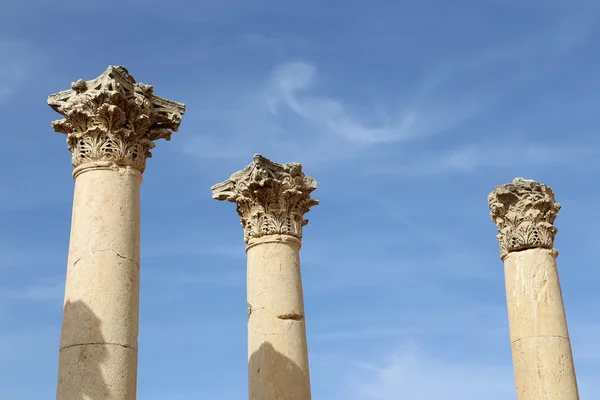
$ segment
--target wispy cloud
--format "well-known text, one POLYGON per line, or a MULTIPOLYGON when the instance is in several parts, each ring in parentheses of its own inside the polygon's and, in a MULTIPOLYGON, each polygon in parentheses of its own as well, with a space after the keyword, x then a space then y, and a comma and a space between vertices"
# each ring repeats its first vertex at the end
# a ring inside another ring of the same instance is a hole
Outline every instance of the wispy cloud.
MULTIPOLYGON (((432 400, 442 399, 455 400, 469 400, 490 399, 505 400, 514 397, 515 392, 512 366, 508 357, 504 356, 495 361, 479 359, 471 353, 468 360, 441 354, 433 356, 433 350, 419 341, 406 337, 399 347, 391 345, 392 351, 383 356, 373 356, 352 363, 347 376, 350 386, 351 398, 357 400, 396 400, 400 394, 407 399, 432 400)), ((598 364, 598 347, 594 340, 578 342, 574 341, 575 348, 580 347, 580 351, 574 352, 579 387, 582 398, 593 396, 599 388, 595 375, 591 373, 598 364), (593 356, 587 356, 591 352, 593 356)), ((579 337, 589 329, 597 334, 597 327, 587 325, 574 325, 579 337)))
MULTIPOLYGON (((293 60, 276 66, 262 83, 241 85, 230 92, 222 91, 208 109, 187 118, 197 120, 199 126, 205 126, 203 133, 184 143, 183 152, 205 159, 224 158, 241 159, 255 152, 277 154, 286 159, 294 159, 310 163, 355 158, 369 150, 396 143, 407 144, 449 131, 455 136, 462 136, 465 132, 456 132, 458 127, 492 110, 510 96, 527 89, 527 85, 560 70, 560 61, 588 39, 595 25, 595 19, 579 9, 558 17, 538 32, 521 40, 502 43, 452 59, 439 59, 432 62, 416 85, 406 84, 403 104, 389 105, 383 110, 374 106, 380 99, 372 98, 358 102, 348 98, 332 96, 326 93, 316 63, 304 60, 293 60)), ((478 147, 469 146, 444 156, 433 165, 422 166, 425 173, 434 173, 438 170, 467 171, 486 162, 478 147)), ((532 146, 528 151, 532 157, 543 162, 545 157, 532 146)), ((507 154, 516 149, 495 150, 507 154)))
POLYGON ((368 340, 395 337, 399 337, 415 335, 421 332, 417 330, 408 328, 401 329, 385 328, 368 328, 370 329, 365 329, 334 331, 314 334, 314 339, 321 341, 324 340, 331 340, 336 341, 341 339, 344 340, 368 340))
POLYGON ((351 159, 360 154, 366 146, 418 139, 447 130, 479 113, 486 102, 465 100, 433 105, 408 106, 393 113, 386 113, 369 106, 359 108, 349 106, 341 99, 319 93, 316 65, 308 62, 297 60, 277 66, 262 85, 238 89, 232 97, 215 103, 225 103, 224 108, 209 109, 190 117, 197 120, 198 126, 205 126, 204 132, 182 143, 182 152, 204 159, 226 158, 235 159, 247 158, 251 153, 279 154, 281 158, 315 164, 327 161, 333 162, 345 159, 351 159))
POLYGON ((364 400, 396 400, 400 396, 408 399, 431 400, 445 399, 450 400, 479 400, 483 398, 493 400, 505 400, 514 396, 514 389, 511 366, 505 365, 471 361, 451 360, 432 356, 424 352, 415 343, 408 343, 398 349, 378 363, 355 363, 363 373, 356 373, 354 378, 353 389, 356 394, 353 398, 364 400))
MULTIPOLYGON (((245 287, 246 283, 246 273, 245 269, 236 270, 210 273, 211 272, 199 273, 174 273, 168 280, 168 284, 179 286, 179 287, 186 286, 190 289, 203 285, 226 287, 245 287)), ((160 281, 164 281, 164 277, 160 277, 160 281)))
POLYGON ((520 143, 517 138, 514 145, 493 144, 467 145, 439 154, 423 154, 417 159, 404 163, 397 163, 385 166, 380 165, 367 171, 373 174, 383 174, 415 176, 465 173, 472 172, 479 168, 503 168, 507 166, 522 166, 572 165, 581 163, 584 159, 590 159, 597 156, 600 151, 588 146, 577 146, 570 143, 520 143))
POLYGON ((31 284, 19 288, 9 287, 0 287, 0 298, 11 300, 30 301, 42 301, 63 299, 64 293, 64 277, 61 277, 61 279, 49 280, 31 284))
POLYGON ((31 248, 11 248, 6 245, 0 245, 0 252, 1 258, 0 267, 0 271, 19 267, 19 268, 51 263, 64 263, 66 266, 67 250, 65 245, 64 251, 59 246, 52 248, 41 246, 37 246, 35 249, 31 248))
POLYGON ((501 45, 477 54, 465 55, 458 60, 441 60, 427 73, 408 104, 393 113, 383 113, 370 109, 352 112, 342 99, 333 98, 322 94, 312 94, 310 90, 314 89, 316 69, 314 65, 301 61, 291 62, 275 69, 269 81, 271 97, 269 101, 270 108, 276 115, 282 104, 313 125, 314 129, 327 131, 353 143, 364 144, 382 144, 423 138, 446 131, 488 110, 505 96, 514 91, 522 88, 529 81, 535 80, 555 69, 554 63, 588 40, 596 22, 594 18, 580 11, 574 16, 564 17, 553 26, 529 38, 501 45), (485 77, 488 86, 484 85, 479 77, 485 77), (493 74, 498 77, 493 80, 486 79, 493 74), (376 116, 367 119, 368 114, 376 116), (369 119, 376 122, 367 123, 369 119))
POLYGON ((198 242, 192 242, 186 239, 181 240, 175 240, 164 243, 152 244, 143 246, 142 257, 143 260, 149 260, 157 258, 172 257, 201 257, 203 256, 225 258, 246 259, 244 243, 240 240, 239 244, 224 244, 206 243, 202 246, 198 246, 198 242))
POLYGON ((401 309, 395 304, 389 307, 383 306, 369 315, 357 315, 353 313, 351 319, 348 314, 338 313, 336 318, 332 318, 329 313, 312 315, 311 320, 319 326, 326 326, 325 320, 337 328, 330 328, 313 332, 310 337, 321 343, 336 340, 339 344, 361 342, 367 343, 375 339, 392 339, 393 343, 418 337, 423 340, 430 340, 469 339, 478 338, 485 341, 508 340, 508 330, 505 306, 481 304, 473 299, 459 301, 440 292, 439 298, 444 297, 446 305, 434 308, 427 305, 417 295, 413 296, 414 304, 408 309, 401 309))
POLYGON ((311 128, 329 133, 355 144, 376 144, 403 141, 431 135, 451 128, 456 124, 477 114, 482 103, 455 102, 447 104, 442 107, 429 107, 425 105, 414 104, 391 114, 371 109, 353 112, 344 104, 343 100, 322 95, 310 95, 310 89, 314 86, 316 66, 300 61, 295 61, 276 68, 269 81, 270 95, 268 102, 272 112, 277 115, 283 104, 310 124, 311 128), (373 123, 364 122, 370 119, 375 119, 373 123), (368 114, 376 115, 369 119, 368 114))
POLYGON ((13 93, 17 91, 19 86, 27 80, 33 72, 38 62, 33 46, 29 43, 24 41, 17 41, 4 39, 0 37, 0 53, 2 56, 0 63, 0 103, 7 101, 13 93))
POLYGON ((471 95, 474 89, 483 96, 493 86, 494 92, 505 90, 504 82, 514 89, 530 81, 538 79, 559 68, 556 64, 589 40, 598 22, 598 11, 596 6, 584 6, 580 5, 575 7, 564 7, 556 11, 549 17, 550 21, 547 26, 532 34, 521 38, 502 42, 473 54, 458 54, 452 58, 442 60, 431 68, 419 92, 421 97, 443 88, 445 85, 460 84, 465 95, 471 95))

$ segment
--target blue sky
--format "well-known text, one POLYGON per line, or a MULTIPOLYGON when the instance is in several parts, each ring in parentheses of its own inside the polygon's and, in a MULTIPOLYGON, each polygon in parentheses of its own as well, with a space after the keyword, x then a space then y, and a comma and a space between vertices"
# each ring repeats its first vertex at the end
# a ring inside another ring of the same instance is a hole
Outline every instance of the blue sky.
POLYGON ((592 1, 442 0, 360 2, 201 0, 91 2, 26 0, 4 4, 0 20, 0 109, 3 131, 0 224, 0 399, 35 400, 54 396, 73 185, 65 137, 52 131, 49 122, 59 117, 46 104, 47 95, 68 88, 72 80, 97 78, 109 65, 125 65, 138 81, 154 85, 157 94, 188 105, 181 128, 170 142, 158 142, 142 184, 142 269, 138 398, 146 400, 214 399, 233 400, 246 398, 246 331, 245 258, 242 230, 233 205, 212 201, 209 188, 250 163, 255 152, 279 162, 299 161, 319 185, 313 196, 322 202, 309 213, 301 251, 313 392, 314 399, 375 400, 409 399, 426 400, 514 400, 502 266, 486 196, 496 186, 521 175, 550 185, 563 206, 556 221, 558 261, 582 399, 592 399, 599 389, 600 348, 598 234, 600 82, 599 75, 600 7, 592 1))

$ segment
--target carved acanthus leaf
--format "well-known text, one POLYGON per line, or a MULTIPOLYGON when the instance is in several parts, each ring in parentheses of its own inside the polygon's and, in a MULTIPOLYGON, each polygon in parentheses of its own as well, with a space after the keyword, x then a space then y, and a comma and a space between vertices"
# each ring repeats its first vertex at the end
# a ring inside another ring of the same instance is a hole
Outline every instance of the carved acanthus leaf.
POLYGON ((74 167, 92 161, 111 161, 121 165, 134 167, 141 172, 145 170, 146 159, 151 157, 151 149, 155 146, 153 142, 158 139, 170 140, 171 133, 177 131, 185 110, 185 105, 153 95, 153 86, 137 83, 125 68, 120 66, 110 66, 99 78, 88 81, 80 80, 72 84, 72 88, 49 96, 48 103, 55 111, 63 115, 64 119, 52 122, 53 130, 67 135, 68 148, 72 153, 72 163, 74 167))
POLYGON ((552 249, 554 245, 554 240, 557 230, 553 225, 561 206, 555 199, 552 189, 545 185, 532 180, 517 178, 511 183, 496 187, 488 197, 491 219, 495 222, 499 233, 497 236, 500 246, 501 257, 504 258, 509 252, 531 248, 541 248, 552 249))
POLYGON ((250 239, 273 234, 287 234, 302 239, 302 227, 309 222, 303 216, 313 206, 318 204, 318 200, 312 199, 309 194, 317 188, 316 180, 302 173, 302 166, 297 163, 277 164, 259 155, 255 155, 252 163, 244 169, 235 173, 226 181, 213 186, 211 190, 214 198, 218 200, 225 200, 236 203, 238 213, 241 217, 241 223, 244 229, 244 239, 247 244, 250 239))

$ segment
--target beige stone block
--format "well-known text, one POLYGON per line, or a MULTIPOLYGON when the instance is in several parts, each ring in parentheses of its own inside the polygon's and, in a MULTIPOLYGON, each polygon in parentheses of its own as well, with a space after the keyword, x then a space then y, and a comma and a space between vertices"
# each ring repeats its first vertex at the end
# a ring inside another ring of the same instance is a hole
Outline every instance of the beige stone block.
POLYGON ((578 400, 579 398, 570 342, 568 338, 556 336, 540 336, 518 340, 512 343, 515 378, 518 400, 578 400))
POLYGON ((147 159, 155 145, 154 141, 161 139, 170 140, 172 133, 178 130, 186 105, 156 96, 153 86, 137 82, 123 66, 109 66, 103 74, 89 81, 79 80, 68 89, 49 96, 47 104, 64 118, 52 122, 53 129, 67 136, 67 147, 72 153, 71 161, 75 183, 59 367, 57 400, 136 400, 137 345, 139 301, 140 224, 140 186, 147 159))
POLYGON ((248 352, 249 396, 250 400, 310 400, 311 396, 303 296, 299 254, 303 228, 308 222, 303 215, 319 202, 311 198, 311 194, 316 188, 316 181, 302 172, 302 166, 297 163, 278 164, 256 153, 252 163, 242 170, 235 173, 227 180, 211 187, 214 199, 236 202, 247 245, 248 352))
POLYGON ((300 241, 294 237, 283 235, 271 235, 263 238, 251 240, 247 250, 247 290, 250 306, 254 309, 264 309, 277 316, 291 315, 304 316, 304 306, 299 254, 300 241))
POLYGON ((136 396, 137 364, 138 355, 137 350, 113 344, 92 344, 72 346, 61 350, 59 357, 59 372, 57 390, 57 400, 134 400, 136 396))
POLYGON ((264 310, 253 310, 248 322, 248 329, 249 335, 248 340, 249 358, 265 344, 268 343, 277 353, 295 363, 302 371, 308 375, 308 360, 306 336, 306 328, 304 318, 298 319, 285 319, 274 315, 264 310))
POLYGON ((126 346, 137 349, 139 306, 139 281, 140 271, 137 263, 122 258, 112 251, 97 251, 80 259, 78 263, 69 268, 67 274, 61 343, 61 348, 77 344, 98 343, 107 342, 126 346))
POLYGON ((310 383, 308 372, 299 367, 295 362, 275 349, 273 345, 269 342, 265 342, 256 350, 251 353, 249 360, 249 399, 254 400, 311 400, 310 383))
POLYGON ((504 260, 507 302, 511 335, 511 340, 515 340, 529 337, 555 335, 568 337, 568 332, 556 262, 556 251, 538 248, 509 253, 504 260))
POLYGON ((85 167, 82 172, 76 175, 68 265, 73 265, 86 255, 99 250, 110 250, 124 258, 137 261, 140 257, 140 186, 142 179, 141 173, 133 168, 118 167, 114 166, 109 168, 100 163, 99 168, 85 167))
POLYGON ((554 248, 554 240, 558 229, 553 225, 561 206, 555 199, 553 189, 543 184, 525 178, 515 178, 512 183, 498 186, 488 197, 491 218, 497 226, 501 257, 504 261, 507 302, 515 379, 518 400, 575 400, 579 398, 567 325, 556 262, 557 252, 554 248))
POLYGON ((249 311, 248 329, 249 383, 250 399, 255 400, 306 400, 311 399, 308 355, 299 254, 300 242, 297 238, 286 235, 270 235, 256 239, 251 239, 247 248, 248 260, 248 301, 249 311))

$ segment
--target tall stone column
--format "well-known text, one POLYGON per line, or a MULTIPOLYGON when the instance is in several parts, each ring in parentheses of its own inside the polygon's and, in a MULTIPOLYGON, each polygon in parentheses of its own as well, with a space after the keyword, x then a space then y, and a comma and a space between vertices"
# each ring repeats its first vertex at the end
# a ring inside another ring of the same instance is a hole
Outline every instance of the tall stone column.
POLYGON ((553 191, 547 186, 531 180, 516 178, 512 183, 499 186, 487 197, 492 219, 496 224, 499 232, 497 236, 500 246, 501 258, 504 262, 506 291, 517 400, 578 400, 579 398, 572 354, 556 262, 558 252, 553 248, 556 229, 553 224, 561 206, 555 200, 553 191))
POLYGON ((226 181, 212 187, 213 199, 235 201, 244 231, 244 239, 247 244, 248 353, 249 359, 249 400, 309 400, 311 396, 303 296, 299 255, 302 236, 302 227, 307 224, 304 214, 319 201, 310 198, 310 193, 316 189, 316 181, 302 172, 302 166, 296 163, 278 164, 256 154, 252 163, 244 169, 234 174, 226 181))
POLYGON ((101 76, 90 81, 78 80, 71 89, 48 96, 48 104, 65 118, 52 123, 53 129, 67 135, 68 148, 72 153, 73 175, 75 183, 62 329, 60 342, 57 400, 135 400, 137 379, 140 252, 140 186, 147 159, 156 139, 170 140, 171 133, 178 130, 186 106, 154 95, 152 86, 137 83, 124 67, 110 66, 101 76))

